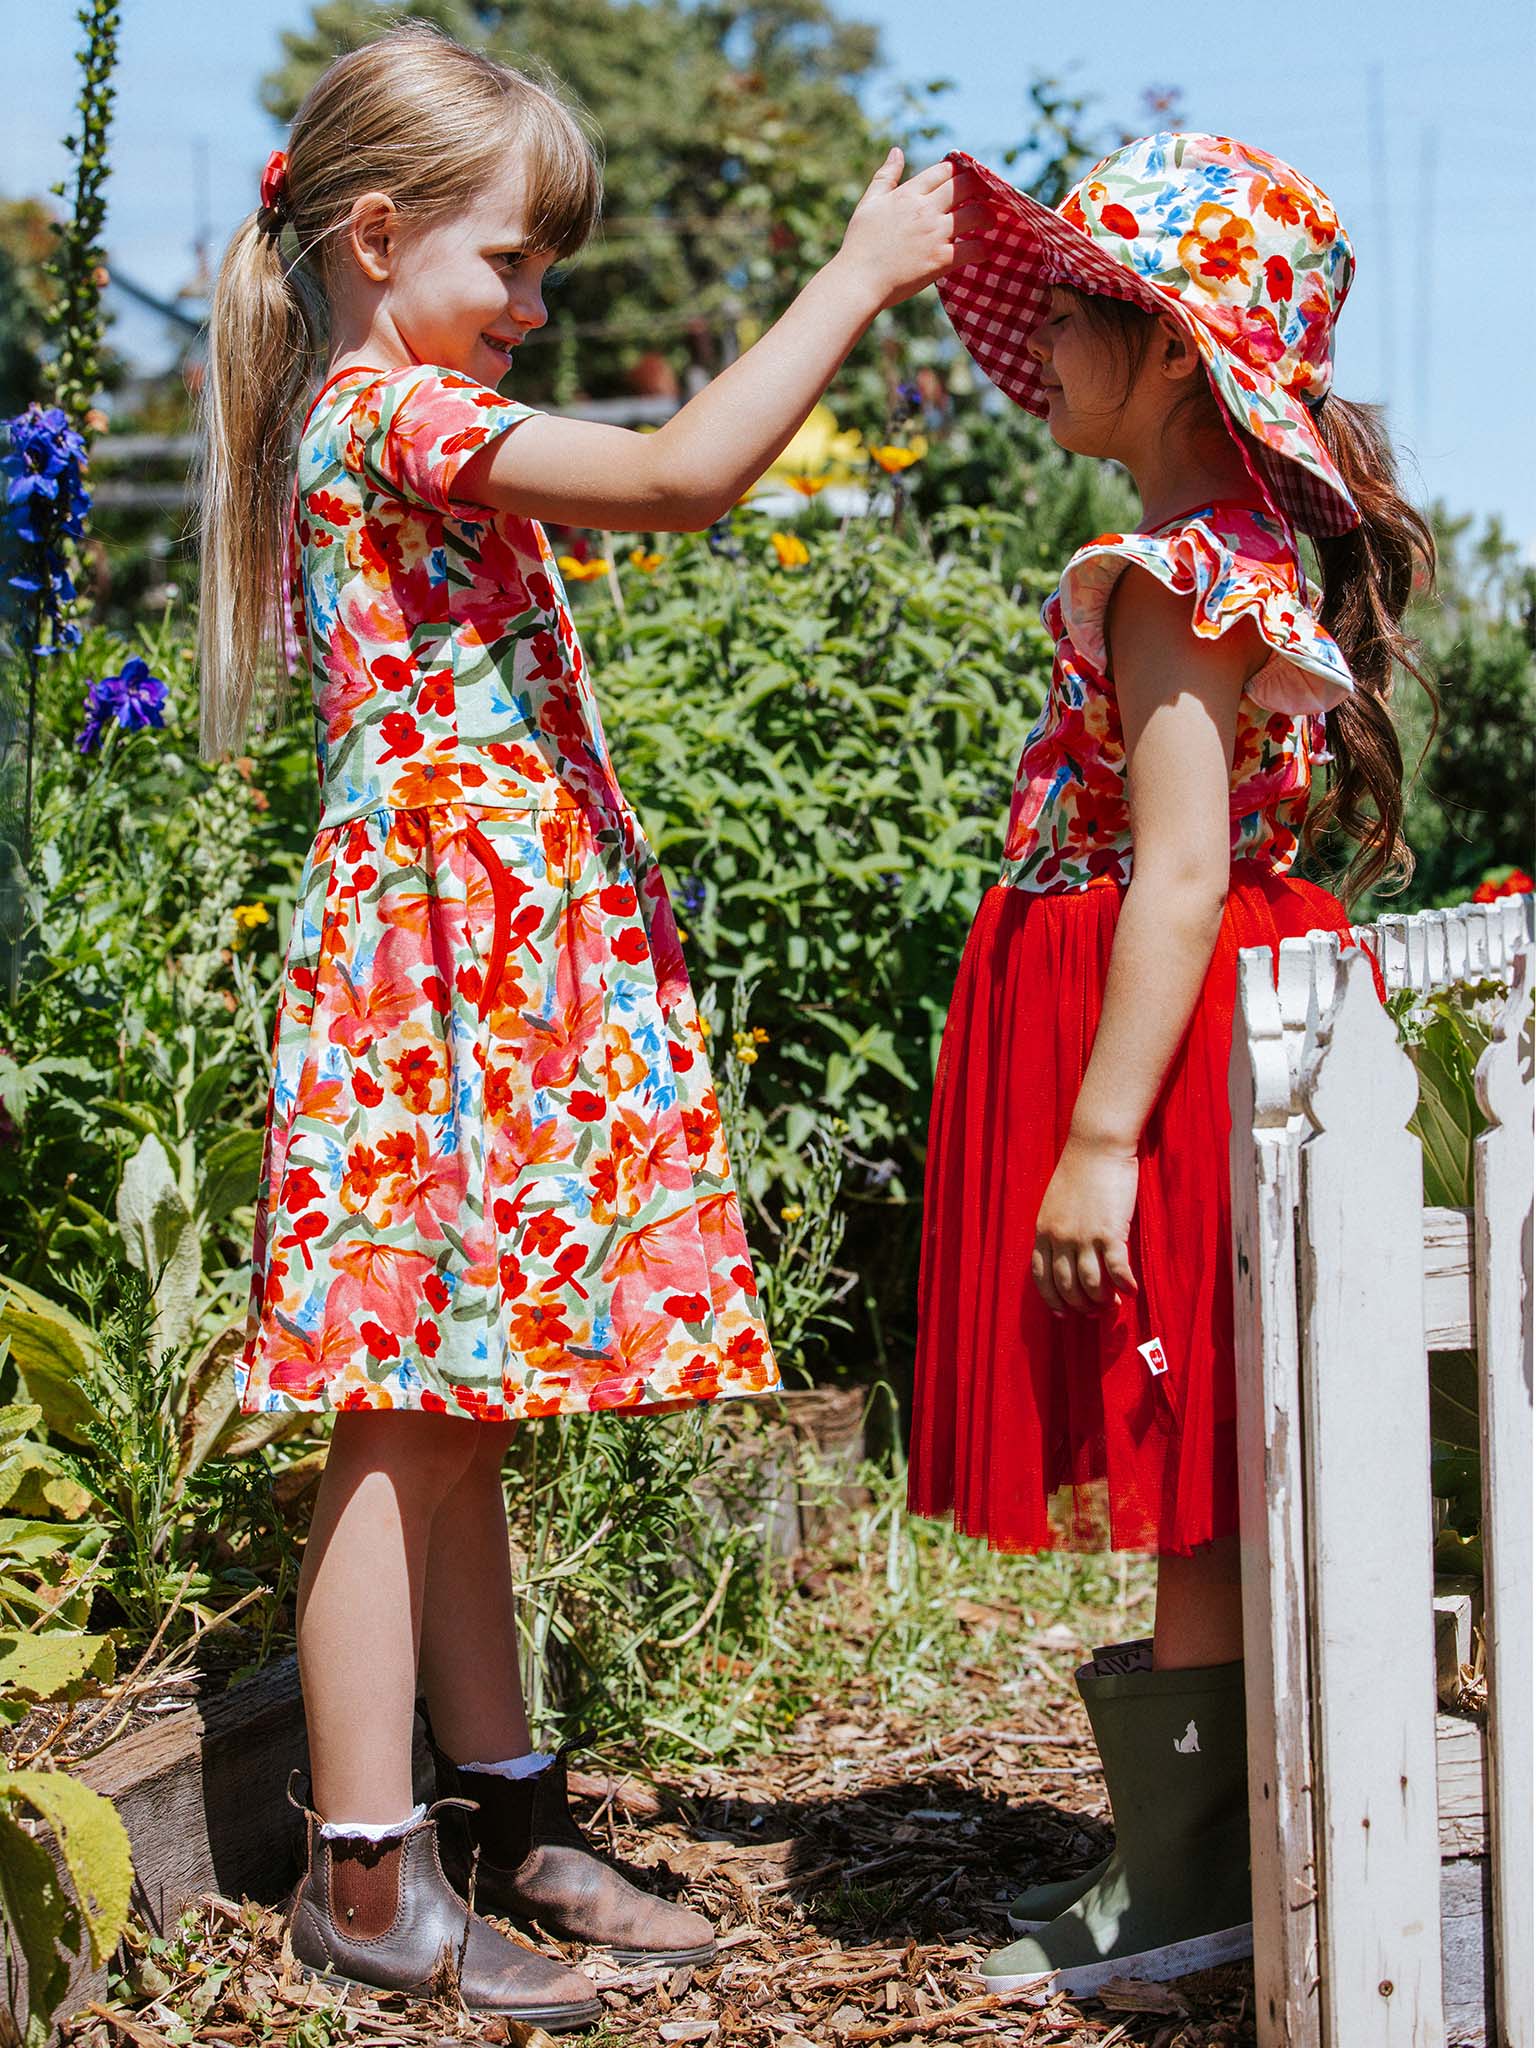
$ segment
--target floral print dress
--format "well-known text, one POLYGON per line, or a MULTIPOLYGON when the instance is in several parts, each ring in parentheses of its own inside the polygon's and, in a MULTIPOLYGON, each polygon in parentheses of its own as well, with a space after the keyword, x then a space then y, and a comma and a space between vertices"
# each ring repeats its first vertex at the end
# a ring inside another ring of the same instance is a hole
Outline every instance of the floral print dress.
POLYGON ((1081 888, 1099 880, 1130 881, 1132 852, 1125 752, 1117 700, 1107 673, 1104 616, 1113 587, 1129 565, 1143 567, 1173 593, 1191 598, 1193 632, 1214 639, 1251 618, 1272 654, 1240 698, 1230 781, 1231 859, 1253 861, 1279 875, 1294 863, 1313 767, 1325 743, 1322 714, 1350 693, 1353 683, 1343 653, 1313 615, 1317 594, 1306 587, 1298 565, 1294 537, 1280 520, 1247 504, 1216 504, 1200 507, 1150 531, 1100 536, 1073 555, 1041 615, 1055 646, 1052 678, 1042 712, 1024 745, 1013 791, 1000 881, 1039 893, 1081 888))
POLYGON ((466 459, 530 414, 465 376, 418 364, 389 374, 353 367, 322 388, 300 442, 292 548, 295 628, 312 677, 320 787, 320 825, 300 883, 279 1010, 240 1396, 245 1411, 412 1408, 487 1420, 673 1405, 777 1387, 701 1032, 660 868, 617 784, 559 576, 540 525, 456 501, 453 481, 466 459))

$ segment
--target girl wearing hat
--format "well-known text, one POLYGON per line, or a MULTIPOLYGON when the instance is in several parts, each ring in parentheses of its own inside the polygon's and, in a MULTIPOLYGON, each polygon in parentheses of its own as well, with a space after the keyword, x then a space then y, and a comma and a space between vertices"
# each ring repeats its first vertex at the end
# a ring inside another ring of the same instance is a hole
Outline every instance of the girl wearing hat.
POLYGON ((1326 195, 1275 157, 1220 137, 1157 134, 1102 161, 1053 212, 958 155, 983 188, 985 254, 940 282, 949 317, 982 368, 1070 450, 1123 463, 1142 496, 1141 526, 1080 548, 1043 611, 1056 648, 1048 699, 1019 762, 999 883, 984 895, 961 965, 938 1068, 927 1178, 910 1504, 1006 1551, 1109 1545, 1158 1555, 1155 1635, 1101 1652, 1078 1673, 1116 1819, 1115 1853, 1076 1881, 1040 1886, 1013 1903, 1020 1939, 983 1965, 989 1985, 1087 1992, 1111 1976, 1171 1977, 1249 1952, 1250 1916, 1229 1216, 1227 1080, 1238 950, 1321 928, 1349 932, 1341 901, 1290 870, 1325 825, 1357 841, 1346 896, 1410 865, 1401 834, 1401 759, 1386 705, 1395 665, 1414 666, 1399 622, 1433 541, 1397 491, 1392 457, 1371 413, 1330 395, 1333 326, 1351 282, 1354 254, 1326 195), (1313 542, 1321 585, 1305 577, 1299 535, 1313 542))

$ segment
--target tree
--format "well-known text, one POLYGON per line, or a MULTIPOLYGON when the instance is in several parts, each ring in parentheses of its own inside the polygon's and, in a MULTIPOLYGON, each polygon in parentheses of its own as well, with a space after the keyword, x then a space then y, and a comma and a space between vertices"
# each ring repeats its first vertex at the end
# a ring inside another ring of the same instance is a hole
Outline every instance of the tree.
MULTIPOLYGON (((546 70, 593 116, 605 144, 607 196, 604 230, 555 291, 550 326, 523 358, 519 385, 533 396, 601 395, 624 389, 641 358, 661 352, 677 373, 694 357, 711 369, 781 310, 807 275, 835 249, 850 210, 890 140, 865 113, 855 92, 879 64, 877 30, 836 16, 827 0, 721 0, 693 7, 676 0, 588 0, 578 9, 549 0, 409 0, 393 13, 426 21, 523 69, 546 70)), ((305 31, 284 32, 284 61, 264 82, 263 102, 279 119, 290 120, 305 91, 332 57, 377 35, 381 13, 361 0, 322 0, 305 31)))

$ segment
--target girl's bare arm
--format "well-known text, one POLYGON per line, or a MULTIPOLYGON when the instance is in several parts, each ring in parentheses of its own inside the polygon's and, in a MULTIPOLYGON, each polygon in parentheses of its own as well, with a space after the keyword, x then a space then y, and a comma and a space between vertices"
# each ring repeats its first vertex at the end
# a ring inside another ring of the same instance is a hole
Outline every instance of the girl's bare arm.
POLYGON ((1218 934, 1230 873, 1230 770, 1241 689, 1265 656, 1257 630, 1246 622, 1214 642, 1194 638, 1188 599, 1171 594, 1145 572, 1131 569, 1117 583, 1106 623, 1126 750, 1134 854, 1133 875, 1118 918, 1101 1017, 1064 1150, 1040 1211, 1034 1262, 1036 1282, 1051 1307, 1090 1309, 1135 1286, 1126 1249, 1135 1192, 1140 1136, 1197 1002, 1218 934))
POLYGON ((459 473, 454 496, 500 510, 564 524, 626 530, 694 530, 721 517, 784 450, 875 313, 924 287, 972 252, 958 237, 954 167, 941 162, 900 185, 901 153, 893 151, 860 201, 838 255, 817 273, 768 334, 653 434, 540 414, 467 461, 459 473))
POLYGON ((1167 591, 1146 572, 1131 570, 1119 579, 1106 620, 1126 753, 1134 870, 1117 926, 1100 1025, 1072 1123, 1073 1135, 1134 1149, 1195 1006, 1220 926, 1230 873, 1230 775, 1241 689, 1264 653, 1251 624, 1211 642, 1192 635, 1189 599, 1167 591))

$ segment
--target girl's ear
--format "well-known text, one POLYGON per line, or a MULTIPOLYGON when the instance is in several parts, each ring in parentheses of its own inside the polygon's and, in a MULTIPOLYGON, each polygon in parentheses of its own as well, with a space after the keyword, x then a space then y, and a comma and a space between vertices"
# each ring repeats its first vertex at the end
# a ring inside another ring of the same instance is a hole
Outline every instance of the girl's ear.
POLYGON ((1156 358, 1161 375, 1178 383, 1203 368, 1200 352, 1182 325, 1168 316, 1158 316, 1159 344, 1156 358))
POLYGON ((393 201, 383 192, 371 191, 359 195, 352 205, 343 239, 352 259, 367 278, 376 283, 388 282, 393 272, 398 233, 396 208, 393 201))

